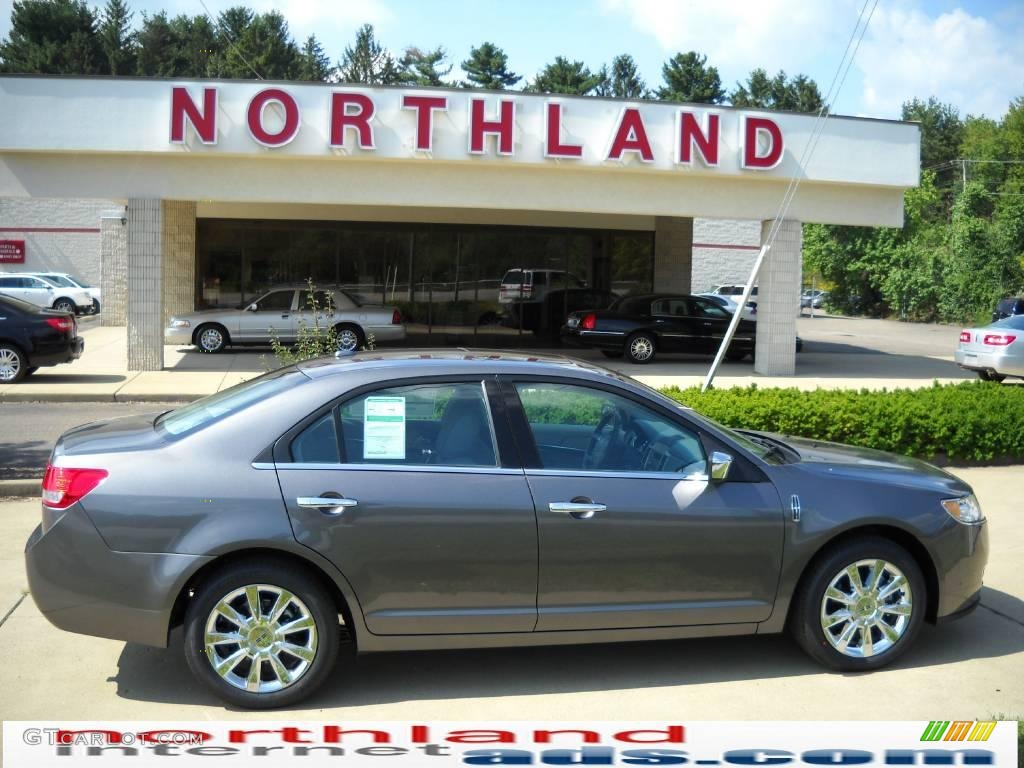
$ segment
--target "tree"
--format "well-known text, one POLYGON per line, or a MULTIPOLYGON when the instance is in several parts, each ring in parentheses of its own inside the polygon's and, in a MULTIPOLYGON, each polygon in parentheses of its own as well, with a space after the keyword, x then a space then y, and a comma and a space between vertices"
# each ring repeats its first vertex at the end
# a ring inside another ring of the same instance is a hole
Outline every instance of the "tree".
POLYGON ((307 81, 328 81, 332 71, 330 60, 315 35, 310 35, 306 40, 300 53, 296 75, 297 79, 307 81))
POLYGON ((508 57, 502 49, 489 42, 484 42, 480 46, 471 48, 469 58, 461 63, 461 67, 466 73, 468 81, 462 83, 463 87, 476 87, 494 90, 501 90, 513 87, 523 78, 508 69, 508 57))
POLYGON ((558 55, 553 62, 545 66, 526 89, 531 92, 568 94, 573 95, 585 95, 591 93, 599 84, 602 78, 600 73, 595 75, 580 61, 570 61, 558 55))
POLYGON ((722 103, 725 99, 726 93, 721 84, 721 78, 716 67, 706 65, 707 57, 694 51, 678 53, 663 65, 662 74, 665 85, 657 89, 657 97, 662 100, 678 101, 694 103, 722 103))
POLYGON ((745 85, 738 83, 729 100, 734 106, 811 113, 819 112, 824 105, 822 96, 815 81, 801 73, 791 79, 781 69, 772 79, 763 68, 757 68, 751 72, 745 85))
POLYGON ((135 57, 135 35, 131 28, 132 12, 123 0, 108 0, 101 17, 98 32, 109 70, 109 75, 124 75, 133 74, 135 57))
MULTIPOLYGON (((258 78, 278 80, 293 79, 298 73, 300 61, 300 51, 291 36, 287 22, 279 11, 272 11, 262 14, 250 15, 248 23, 239 30, 236 25, 231 34, 233 39, 220 47, 222 77, 248 79, 258 78)), ((222 22, 221 29, 228 28, 227 22, 222 22)))
POLYGON ((161 11, 150 17, 143 12, 143 21, 137 36, 138 46, 137 50, 136 73, 141 76, 168 77, 180 75, 178 58, 180 52, 178 41, 173 33, 165 12, 161 11))
POLYGON ((357 32, 356 39, 353 45, 346 48, 338 65, 337 74, 342 82, 357 83, 369 85, 390 85, 399 83, 401 78, 400 68, 391 53, 376 40, 373 26, 365 23, 357 32))
POLYGON ((594 90, 595 95, 623 99, 643 99, 649 96, 644 80, 640 77, 636 63, 629 54, 622 54, 613 58, 610 69, 605 64, 597 74, 599 81, 594 90))
POLYGON ((221 48, 227 46, 226 41, 220 40, 211 20, 206 15, 189 16, 180 14, 169 21, 169 33, 175 49, 174 61, 177 75, 189 77, 223 77, 221 48))
POLYGON ((403 84, 423 86, 442 86, 446 84, 444 78, 448 76, 453 68, 452 64, 444 66, 447 62, 447 54, 441 46, 433 50, 424 51, 415 47, 409 47, 405 51, 400 63, 401 71, 401 80, 403 84))
POLYGON ((960 157, 960 146, 963 138, 964 128, 957 109, 953 105, 940 102, 934 97, 929 97, 926 102, 915 98, 902 105, 901 116, 902 120, 919 122, 921 127, 921 163, 923 169, 928 170, 947 163, 960 157))
POLYGON ((95 15, 83 0, 15 0, 11 13, 11 29, 8 39, 0 43, 0 70, 7 72, 54 74, 100 74, 104 72, 105 55, 97 32, 95 15))

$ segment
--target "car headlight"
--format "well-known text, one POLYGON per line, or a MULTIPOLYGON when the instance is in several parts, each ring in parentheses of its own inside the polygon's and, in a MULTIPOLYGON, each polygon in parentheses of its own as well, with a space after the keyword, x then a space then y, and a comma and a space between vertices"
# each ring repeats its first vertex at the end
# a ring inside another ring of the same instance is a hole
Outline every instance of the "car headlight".
POLYGON ((984 521, 984 517, 979 503, 974 494, 954 499, 947 499, 941 501, 942 506, 953 518, 962 523, 967 524, 976 524, 984 521))
POLYGON ((175 328, 186 328, 190 327, 190 321, 186 320, 172 318, 169 323, 170 327, 175 328))

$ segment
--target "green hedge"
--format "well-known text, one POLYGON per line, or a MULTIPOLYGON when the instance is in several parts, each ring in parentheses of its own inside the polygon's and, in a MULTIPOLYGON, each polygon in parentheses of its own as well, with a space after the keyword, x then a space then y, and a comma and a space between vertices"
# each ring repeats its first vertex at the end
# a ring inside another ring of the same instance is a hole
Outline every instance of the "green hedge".
POLYGON ((982 463, 1024 460, 1024 387, 980 382, 966 382, 911 390, 818 390, 738 388, 711 390, 702 395, 697 387, 683 390, 674 387, 663 390, 665 394, 726 425, 857 445, 923 458, 945 457, 950 460, 982 463))

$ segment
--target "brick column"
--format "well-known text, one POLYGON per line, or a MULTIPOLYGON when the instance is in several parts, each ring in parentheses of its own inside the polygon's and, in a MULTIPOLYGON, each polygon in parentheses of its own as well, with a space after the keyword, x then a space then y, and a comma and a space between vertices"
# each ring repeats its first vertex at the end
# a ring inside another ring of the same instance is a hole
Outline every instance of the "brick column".
MULTIPOLYGON (((802 227, 800 222, 788 220, 782 222, 774 244, 767 254, 760 270, 758 281, 756 350, 754 368, 755 373, 766 375, 794 375, 796 356, 795 348, 796 326, 802 277, 802 227)), ((763 244, 773 223, 766 221, 762 223, 761 238, 763 244)))
POLYGON ((691 289, 691 280, 693 245, 693 219, 688 217, 655 217, 654 274, 653 278, 654 290, 675 293, 689 293, 691 289))
POLYGON ((162 205, 163 295, 163 313, 162 322, 166 323, 172 315, 195 311, 196 221, 196 202, 190 201, 163 200, 162 205))
POLYGON ((137 371, 161 370, 163 366, 163 254, 162 207, 160 199, 133 199, 128 200, 127 213, 127 295, 126 308, 128 369, 137 371))
POLYGON ((126 326, 127 278, 127 224, 116 218, 103 217, 101 221, 101 321, 103 326, 126 326))

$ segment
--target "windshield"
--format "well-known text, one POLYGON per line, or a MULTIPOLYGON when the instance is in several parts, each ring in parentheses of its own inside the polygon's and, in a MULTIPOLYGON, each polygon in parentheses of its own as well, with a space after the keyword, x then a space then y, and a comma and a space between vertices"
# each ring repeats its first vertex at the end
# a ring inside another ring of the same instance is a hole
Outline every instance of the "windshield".
POLYGON ((72 281, 65 277, 60 275, 47 274, 41 276, 46 280, 60 287, 78 287, 72 281))
POLYGON ((273 396, 296 385, 297 379, 304 378, 303 374, 293 368, 283 368, 242 383, 213 395, 199 400, 161 415, 155 422, 155 426, 174 437, 200 429, 247 408, 257 402, 273 396))

